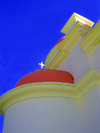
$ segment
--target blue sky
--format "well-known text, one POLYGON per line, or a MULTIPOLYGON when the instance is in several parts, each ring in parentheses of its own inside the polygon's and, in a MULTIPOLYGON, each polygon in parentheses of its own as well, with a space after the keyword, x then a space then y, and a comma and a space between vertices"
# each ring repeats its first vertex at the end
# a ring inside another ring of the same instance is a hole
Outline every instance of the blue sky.
MULTIPOLYGON (((1 0, 0 3, 0 96, 11 89, 14 88, 15 84, 25 75, 38 69, 41 67, 37 64, 42 61, 45 62, 46 57, 49 52, 54 46, 57 41, 62 37, 65 35, 61 33, 60 32, 60 31, 64 25, 68 20, 73 13, 74 12, 75 12, 91 20, 96 23, 100 18, 100 4, 99 0, 79 0, 75 1, 61 0, 36 0, 38 1, 30 0, 4 0, 6 1, 1 0)), ((2 132, 3 124, 3 118, 0 114, 0 132, 2 132)))

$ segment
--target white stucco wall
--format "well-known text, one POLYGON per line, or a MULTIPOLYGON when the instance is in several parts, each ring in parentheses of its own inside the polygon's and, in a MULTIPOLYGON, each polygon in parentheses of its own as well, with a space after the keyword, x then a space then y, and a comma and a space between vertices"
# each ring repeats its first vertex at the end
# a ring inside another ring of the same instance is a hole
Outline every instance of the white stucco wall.
POLYGON ((76 100, 67 99, 59 98, 41 98, 39 99, 32 99, 15 104, 9 108, 7 110, 5 114, 4 127, 3 133, 83 133, 82 123, 81 122, 78 108, 76 100))
POLYGON ((82 44, 83 38, 81 38, 70 51, 69 53, 70 55, 70 60, 73 73, 74 79, 75 82, 81 78, 88 70, 89 72, 90 67, 91 69, 89 62, 87 53, 80 47, 81 42, 82 44))
POLYGON ((100 133, 100 88, 96 87, 90 91, 85 95, 78 100, 79 107, 82 121, 84 128, 84 133, 100 133))
POLYGON ((100 60, 99 58, 97 62, 97 57, 99 56, 100 58, 100 51, 99 53, 100 47, 99 50, 96 51, 96 56, 94 52, 92 52, 91 56, 86 53, 80 46, 80 45, 84 39, 85 38, 80 38, 80 39, 75 45, 69 52, 69 55, 65 60, 59 67, 57 70, 61 70, 70 72, 73 76, 74 77, 74 81, 76 82, 86 73, 90 70, 93 65, 94 68, 93 64, 97 64, 95 66, 96 69, 98 65, 98 68, 100 68, 100 60), (92 60, 91 62, 90 64, 90 60, 92 60))
POLYGON ((66 71, 72 74, 73 76, 73 73, 70 61, 70 57, 68 56, 62 64, 61 64, 57 70, 61 70, 66 71))
POLYGON ((100 70, 100 43, 91 53, 88 57, 89 59, 90 64, 92 68, 100 70))

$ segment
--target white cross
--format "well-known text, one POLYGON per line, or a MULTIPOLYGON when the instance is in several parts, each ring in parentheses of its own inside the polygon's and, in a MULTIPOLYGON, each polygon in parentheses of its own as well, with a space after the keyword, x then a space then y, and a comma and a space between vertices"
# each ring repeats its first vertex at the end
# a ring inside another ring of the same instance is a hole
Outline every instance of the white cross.
POLYGON ((39 63, 39 64, 41 67, 42 70, 44 68, 42 67, 46 65, 42 63, 44 62, 39 63))

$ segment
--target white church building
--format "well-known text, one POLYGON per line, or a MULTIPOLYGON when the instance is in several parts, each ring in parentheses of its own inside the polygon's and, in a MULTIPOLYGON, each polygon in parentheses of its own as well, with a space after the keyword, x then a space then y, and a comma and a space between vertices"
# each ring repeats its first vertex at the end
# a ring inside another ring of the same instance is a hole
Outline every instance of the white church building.
MULTIPOLYGON (((45 69, 41 69, 26 75, 21 79, 19 81, 15 86, 15 87, 0 97, 0 113, 4 116, 4 120, 3 133, 100 133, 100 19, 94 26, 94 23, 88 19, 74 12, 68 21, 64 26, 61 31, 63 33, 67 35, 58 41, 54 47, 49 53, 46 58, 45 63, 45 69)), ((43 66, 43 62, 39 65, 43 66)))

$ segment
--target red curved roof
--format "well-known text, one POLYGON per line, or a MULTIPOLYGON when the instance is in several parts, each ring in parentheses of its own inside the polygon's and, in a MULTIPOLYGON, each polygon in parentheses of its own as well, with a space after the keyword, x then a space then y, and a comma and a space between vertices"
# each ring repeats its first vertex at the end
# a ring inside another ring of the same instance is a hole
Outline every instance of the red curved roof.
POLYGON ((15 86, 16 87, 26 84, 32 83, 43 82, 57 82, 72 83, 73 84, 74 83, 74 79, 72 75, 68 72, 59 70, 44 69, 40 69, 42 70, 38 70, 34 72, 30 73, 26 75, 20 80, 19 81, 15 86))
POLYGON ((56 45, 61 42, 63 41, 66 36, 62 37, 55 45, 56 45))

